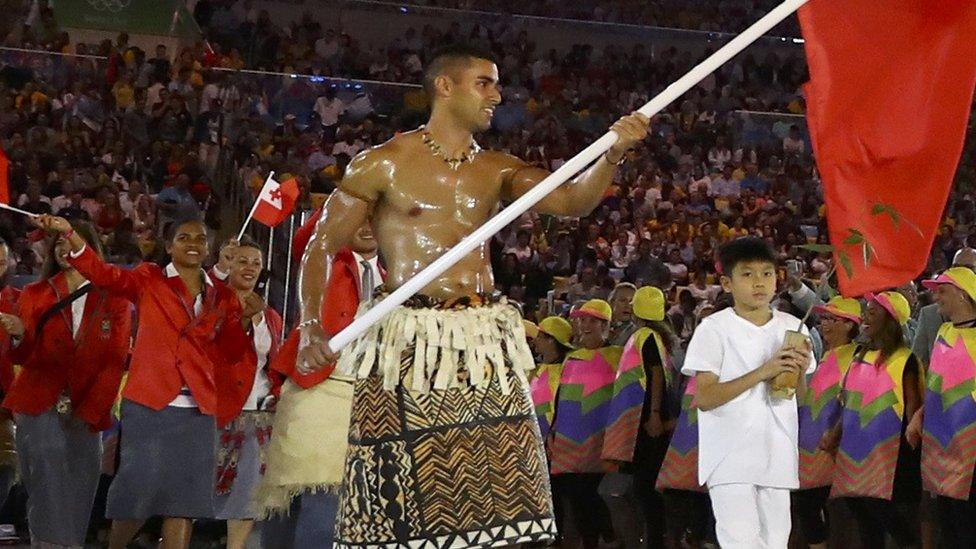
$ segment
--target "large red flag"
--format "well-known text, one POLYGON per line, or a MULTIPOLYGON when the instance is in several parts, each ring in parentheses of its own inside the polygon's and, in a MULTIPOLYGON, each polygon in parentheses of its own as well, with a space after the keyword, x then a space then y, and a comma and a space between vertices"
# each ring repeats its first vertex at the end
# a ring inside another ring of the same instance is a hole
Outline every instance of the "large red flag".
POLYGON ((10 202, 9 185, 9 177, 8 173, 9 167, 9 160, 1 145, 0 147, 0 203, 9 204, 10 202))
POLYGON ((853 277, 839 267, 840 291, 849 296, 902 284, 918 276, 925 267, 961 155, 976 79, 976 2, 969 0, 813 0, 799 11, 811 79, 807 85, 808 121, 818 167, 824 183, 830 241, 836 247, 834 260, 852 269, 853 277))

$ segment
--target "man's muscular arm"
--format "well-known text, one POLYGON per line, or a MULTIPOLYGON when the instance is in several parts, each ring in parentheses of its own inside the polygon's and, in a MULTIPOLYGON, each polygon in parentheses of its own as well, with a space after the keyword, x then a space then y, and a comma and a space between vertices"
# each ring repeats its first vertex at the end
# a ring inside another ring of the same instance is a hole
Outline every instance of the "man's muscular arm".
MULTIPOLYGON (((618 133, 619 138, 613 147, 586 170, 575 178, 556 189, 535 205, 532 209, 540 213, 578 217, 589 215, 599 204, 612 181, 617 169, 616 165, 633 146, 647 136, 649 125, 649 119, 638 112, 619 119, 611 128, 618 133)), ((512 166, 506 171, 502 197, 507 200, 513 200, 521 196, 537 185, 551 173, 546 170, 534 167, 517 158, 512 157, 512 166)))
POLYGON ((327 301, 328 283, 335 254, 342 248, 350 244, 356 231, 368 219, 373 205, 379 198, 382 192, 384 179, 382 174, 383 153, 378 149, 371 149, 360 154, 351 162, 339 187, 327 200, 314 234, 305 250, 299 273, 301 343, 297 367, 300 371, 307 372, 319 369, 335 361, 336 356, 327 349, 328 338, 333 334, 326 334, 319 322, 323 303, 327 301))

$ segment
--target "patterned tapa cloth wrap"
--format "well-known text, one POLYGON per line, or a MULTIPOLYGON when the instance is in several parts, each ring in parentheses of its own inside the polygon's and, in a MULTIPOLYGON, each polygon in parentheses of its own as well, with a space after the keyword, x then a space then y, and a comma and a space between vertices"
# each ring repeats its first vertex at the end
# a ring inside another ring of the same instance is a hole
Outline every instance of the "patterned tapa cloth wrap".
POLYGON ((477 296, 445 303, 417 296, 382 319, 341 354, 336 372, 356 375, 349 430, 349 445, 337 524, 336 547, 488 547, 551 541, 556 535, 543 445, 528 390, 527 375, 535 367, 518 310, 506 303, 477 296))

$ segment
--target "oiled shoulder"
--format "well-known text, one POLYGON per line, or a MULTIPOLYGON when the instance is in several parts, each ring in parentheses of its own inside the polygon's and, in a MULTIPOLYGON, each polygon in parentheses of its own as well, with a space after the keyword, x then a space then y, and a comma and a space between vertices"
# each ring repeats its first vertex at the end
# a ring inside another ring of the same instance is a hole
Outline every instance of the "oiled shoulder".
POLYGON ((347 167, 345 174, 338 187, 344 193, 374 204, 385 192, 393 180, 397 163, 402 161, 402 156, 407 145, 404 141, 407 135, 401 135, 393 138, 384 143, 362 151, 353 158, 347 167))

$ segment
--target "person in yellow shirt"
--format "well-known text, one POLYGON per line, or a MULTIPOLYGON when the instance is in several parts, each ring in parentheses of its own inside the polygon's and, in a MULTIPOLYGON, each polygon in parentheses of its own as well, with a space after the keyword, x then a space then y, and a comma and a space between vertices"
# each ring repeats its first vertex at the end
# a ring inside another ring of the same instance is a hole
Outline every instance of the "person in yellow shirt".
POLYGON ((738 215, 733 223, 733 226, 726 231, 726 235, 722 237, 729 240, 746 236, 749 234, 748 229, 744 227, 744 218, 738 215))
POLYGON ((116 108, 120 110, 125 110, 132 106, 135 101, 135 92, 129 77, 123 76, 116 81, 112 88, 112 94, 115 100, 116 108))
POLYGON ((747 175, 745 170, 743 166, 739 166, 735 168, 732 174, 733 180, 741 182, 747 175))

